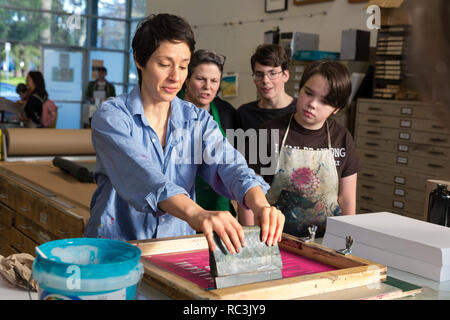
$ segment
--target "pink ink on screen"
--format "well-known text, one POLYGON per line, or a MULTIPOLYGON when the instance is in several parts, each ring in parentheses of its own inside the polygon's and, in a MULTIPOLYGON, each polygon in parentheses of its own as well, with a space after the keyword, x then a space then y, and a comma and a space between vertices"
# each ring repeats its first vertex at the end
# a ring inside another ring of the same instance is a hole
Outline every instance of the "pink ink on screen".
MULTIPOLYGON (((210 273, 209 260, 209 254, 208 250, 201 250, 193 252, 170 254, 163 254, 146 257, 143 258, 162 268, 186 279, 196 284, 204 289, 214 289, 215 285, 210 273)), ((280 249, 283 265, 282 274, 283 278, 287 278, 336 270, 337 268, 306 258, 284 250, 280 249)))

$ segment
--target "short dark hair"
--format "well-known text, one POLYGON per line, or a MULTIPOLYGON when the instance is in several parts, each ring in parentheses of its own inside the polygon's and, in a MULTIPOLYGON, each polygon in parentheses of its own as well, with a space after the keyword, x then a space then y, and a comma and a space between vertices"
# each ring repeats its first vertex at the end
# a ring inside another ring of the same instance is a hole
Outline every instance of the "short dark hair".
POLYGON ((189 65, 188 70, 188 74, 187 79, 190 79, 196 67, 202 64, 212 64, 216 65, 219 69, 221 74, 223 73, 223 69, 226 58, 224 55, 219 54, 214 51, 200 49, 195 52, 192 56, 189 65))
POLYGON ((256 62, 260 63, 261 65, 268 66, 276 67, 281 66, 282 70, 283 71, 287 70, 290 58, 286 51, 282 46, 274 44, 263 44, 258 46, 255 52, 251 57, 251 63, 252 71, 254 72, 256 62))
POLYGON ((32 93, 32 94, 36 94, 43 98, 47 98, 48 96, 46 89, 44 78, 41 72, 39 71, 30 71, 28 74, 33 81, 34 85, 35 85, 35 89, 32 93))
MULTIPOLYGON (((179 16, 168 14, 158 14, 156 15, 151 15, 140 21, 136 29, 132 42, 133 55, 135 60, 140 66, 144 67, 151 56, 159 47, 161 43, 165 41, 176 42, 185 42, 188 46, 192 54, 195 49, 195 38, 191 27, 188 22, 179 16)), ((137 68, 139 79, 139 84, 142 85, 142 78, 141 71, 137 68)))
POLYGON ((336 61, 324 60, 318 60, 307 65, 303 73, 298 90, 301 90, 309 78, 317 74, 322 75, 328 82, 330 89, 329 93, 325 99, 328 104, 338 109, 344 108, 348 105, 350 94, 351 96, 352 84, 350 74, 346 66, 336 61))
POLYGON ((100 66, 100 68, 99 66, 97 70, 100 71, 105 71, 103 72, 107 73, 107 68, 103 66, 100 66))

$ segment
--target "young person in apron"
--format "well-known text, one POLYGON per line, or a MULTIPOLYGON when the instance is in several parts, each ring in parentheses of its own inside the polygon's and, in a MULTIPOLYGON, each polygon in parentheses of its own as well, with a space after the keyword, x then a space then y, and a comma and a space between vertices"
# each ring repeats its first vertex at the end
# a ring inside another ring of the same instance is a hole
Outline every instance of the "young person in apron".
POLYGON ((286 219, 284 232, 301 237, 309 235, 308 227, 315 224, 318 228, 315 236, 322 237, 325 231, 327 217, 345 214, 356 214, 356 182, 359 163, 351 135, 346 128, 329 118, 347 104, 351 90, 350 76, 346 68, 337 62, 325 61, 316 61, 306 67, 301 81, 296 112, 265 123, 261 128, 270 130, 279 130, 279 140, 270 142, 270 133, 268 141, 273 150, 277 151, 279 145, 278 158, 271 157, 272 161, 276 161, 276 169, 263 171, 263 166, 254 167, 255 171, 263 176, 271 186, 267 196, 269 203, 276 206, 284 214, 286 219))

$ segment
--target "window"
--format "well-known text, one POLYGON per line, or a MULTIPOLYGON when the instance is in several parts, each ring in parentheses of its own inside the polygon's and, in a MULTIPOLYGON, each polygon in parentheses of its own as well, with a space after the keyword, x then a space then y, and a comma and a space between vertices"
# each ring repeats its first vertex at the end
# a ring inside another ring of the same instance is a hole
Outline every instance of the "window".
MULTIPOLYGON (((80 112, 88 82, 92 79, 92 60, 99 60, 108 70, 107 80, 114 84, 117 94, 130 91, 138 82, 136 69, 130 48, 136 25, 145 15, 147 0, 0 0, 0 79, 0 96, 16 98, 15 87, 18 83, 24 83, 26 75, 31 70, 41 70, 44 74, 48 92, 58 105, 65 105, 65 110, 61 110, 61 116, 73 117, 80 112), (70 68, 61 67, 69 63, 70 68)), ((75 120, 63 120, 58 113, 58 125, 73 127, 75 120)))

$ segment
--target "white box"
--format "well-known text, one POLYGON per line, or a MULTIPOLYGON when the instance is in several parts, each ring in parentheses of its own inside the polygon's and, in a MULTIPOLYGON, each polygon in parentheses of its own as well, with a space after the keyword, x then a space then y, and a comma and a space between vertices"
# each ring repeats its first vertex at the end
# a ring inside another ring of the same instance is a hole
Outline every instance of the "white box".
POLYGON ((450 280, 450 228, 386 212, 372 213, 347 216, 328 217, 326 231, 322 244, 336 250, 345 248, 345 237, 351 235, 354 240, 354 244, 352 254, 384 265, 419 275, 426 278, 441 282, 450 280))

